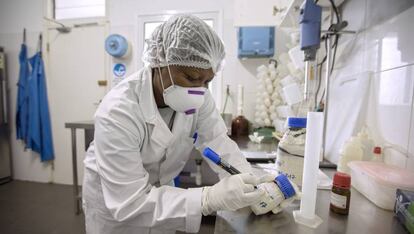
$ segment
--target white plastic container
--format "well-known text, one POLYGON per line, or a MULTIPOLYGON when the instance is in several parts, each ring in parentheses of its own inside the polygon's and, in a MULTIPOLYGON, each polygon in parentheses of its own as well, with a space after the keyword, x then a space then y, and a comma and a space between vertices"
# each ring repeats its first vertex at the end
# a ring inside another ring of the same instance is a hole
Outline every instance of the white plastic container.
POLYGON ((281 85, 285 87, 291 84, 296 82, 296 79, 289 75, 280 80, 280 83, 283 84, 281 85))
POLYGON ((302 118, 290 117, 287 119, 288 125, 288 130, 284 134, 278 145, 276 153, 276 159, 275 164, 276 170, 279 174, 283 174, 285 175, 296 184, 300 186, 302 185, 302 179, 304 168, 304 156, 305 150, 306 132, 306 128, 307 118, 302 118))
POLYGON ((279 117, 284 118, 286 118, 290 116, 293 116, 293 113, 291 107, 286 105, 282 105, 284 106, 280 106, 276 107, 276 111, 279 117))
POLYGON ((304 58, 304 54, 299 45, 290 49, 288 53, 290 58, 297 69, 302 69, 305 67, 304 58))
POLYGON ((373 151, 375 144, 374 142, 369 136, 366 128, 364 128, 358 133, 357 138, 359 141, 361 143, 363 152, 362 161, 372 161, 373 157, 373 151))
POLYGON ((278 119, 274 119, 273 122, 274 126, 276 130, 276 131, 281 132, 283 133, 286 129, 285 124, 286 121, 278 119))
POLYGON ((363 156, 363 147, 359 140, 355 137, 351 137, 349 140, 344 143, 340 151, 340 157, 337 170, 340 172, 346 173, 350 174, 350 170, 348 166, 348 163, 352 161, 361 161, 363 156))
POLYGON ((396 189, 398 188, 406 190, 414 190, 414 173, 402 168, 377 162, 355 161, 348 164, 351 170, 352 186, 379 207, 388 210, 393 210, 396 196, 396 189))
POLYGON ((296 82, 291 84, 290 84, 283 88, 283 91, 285 95, 286 100, 288 104, 289 105, 293 105, 302 101, 303 99, 303 95, 300 87, 296 82))

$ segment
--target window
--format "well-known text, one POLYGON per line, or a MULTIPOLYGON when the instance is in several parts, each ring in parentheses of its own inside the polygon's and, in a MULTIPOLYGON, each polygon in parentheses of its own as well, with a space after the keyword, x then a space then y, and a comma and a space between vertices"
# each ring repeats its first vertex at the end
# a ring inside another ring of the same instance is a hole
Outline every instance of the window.
POLYGON ((105 0, 54 0, 54 17, 56 20, 69 19, 90 18, 95 17, 103 17, 106 15, 106 11, 105 0))

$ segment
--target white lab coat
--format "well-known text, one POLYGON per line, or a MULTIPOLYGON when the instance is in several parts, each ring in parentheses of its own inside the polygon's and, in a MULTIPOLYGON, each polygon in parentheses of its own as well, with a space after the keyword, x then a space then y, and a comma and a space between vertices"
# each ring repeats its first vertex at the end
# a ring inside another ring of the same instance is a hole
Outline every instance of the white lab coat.
MULTIPOLYGON (((177 230, 188 232, 198 232, 200 225, 201 217, 202 188, 184 189, 171 186, 171 181, 180 173, 188 159, 190 152, 194 145, 193 133, 198 132, 198 138, 195 144, 197 149, 201 150, 208 146, 218 152, 229 162, 244 172, 251 172, 251 167, 239 151, 238 146, 226 135, 226 128, 216 108, 210 93, 206 93, 205 102, 195 115, 176 113, 172 133, 160 115, 156 105, 153 93, 151 69, 146 67, 126 79, 110 91, 104 98, 95 115, 95 139, 86 153, 83 189, 83 206, 85 210, 86 229, 88 234, 147 233, 173 233, 177 230)), ((227 172, 207 161, 212 168, 219 174, 220 178, 226 176, 227 172)))

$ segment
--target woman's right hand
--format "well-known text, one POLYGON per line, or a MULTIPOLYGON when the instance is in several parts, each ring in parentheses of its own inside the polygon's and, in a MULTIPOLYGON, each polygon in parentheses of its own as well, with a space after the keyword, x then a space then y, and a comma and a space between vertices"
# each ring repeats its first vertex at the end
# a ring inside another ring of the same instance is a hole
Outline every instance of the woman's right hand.
POLYGON ((204 187, 203 191, 202 204, 202 211, 203 215, 208 215, 216 211, 221 210, 228 210, 232 211, 252 205, 260 201, 262 197, 266 194, 264 190, 254 188, 261 182, 259 178, 250 174, 245 173, 245 174, 232 175, 223 179, 216 184, 212 186, 208 187, 204 187))

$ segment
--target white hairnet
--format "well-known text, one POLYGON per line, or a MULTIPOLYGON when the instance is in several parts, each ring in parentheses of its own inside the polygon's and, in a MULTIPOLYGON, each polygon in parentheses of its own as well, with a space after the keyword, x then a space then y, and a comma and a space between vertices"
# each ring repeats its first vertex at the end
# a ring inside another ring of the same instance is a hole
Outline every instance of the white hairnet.
POLYGON ((214 74, 221 69, 225 54, 223 43, 217 34, 202 20, 197 17, 190 15, 177 15, 172 17, 167 21, 155 29, 150 38, 146 40, 147 46, 143 54, 143 61, 152 67, 172 65, 176 65, 193 67, 207 69, 212 68, 214 74))

